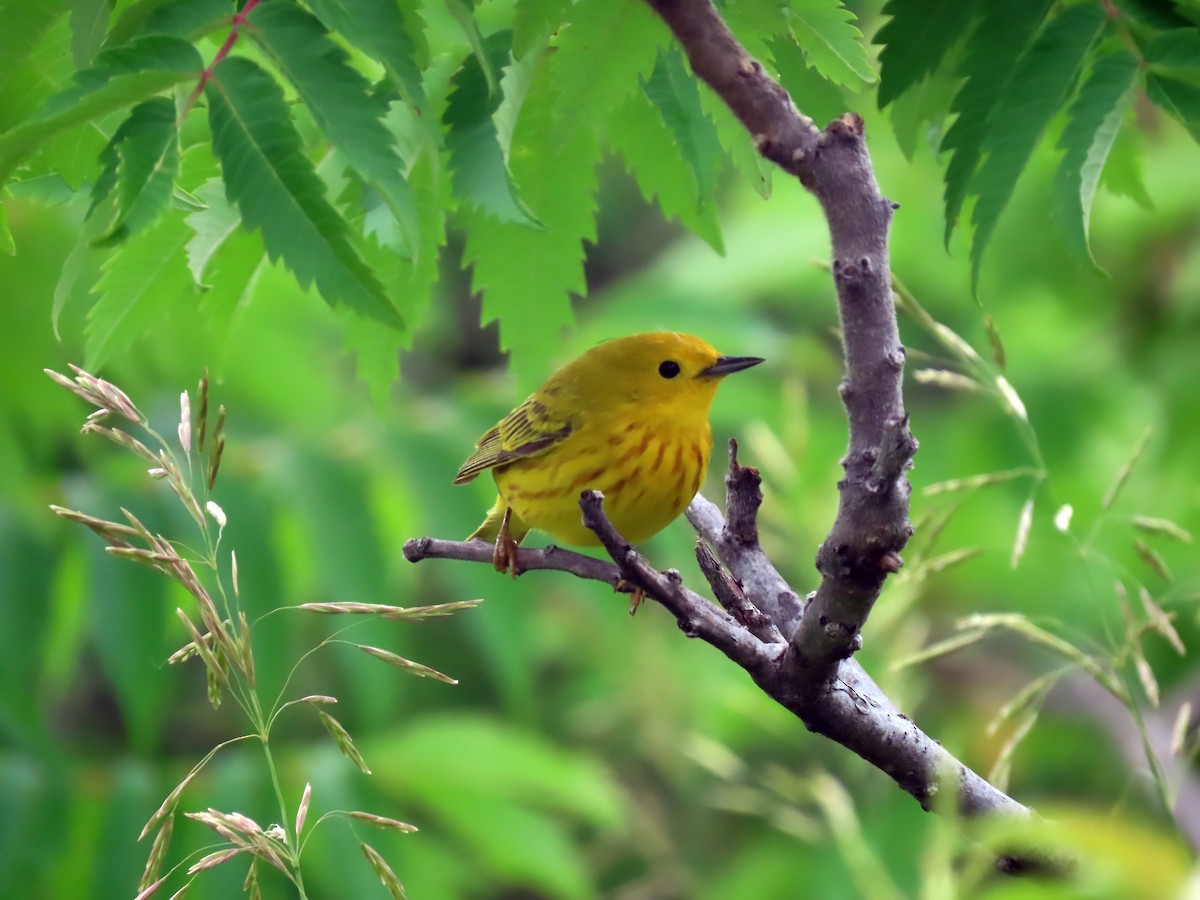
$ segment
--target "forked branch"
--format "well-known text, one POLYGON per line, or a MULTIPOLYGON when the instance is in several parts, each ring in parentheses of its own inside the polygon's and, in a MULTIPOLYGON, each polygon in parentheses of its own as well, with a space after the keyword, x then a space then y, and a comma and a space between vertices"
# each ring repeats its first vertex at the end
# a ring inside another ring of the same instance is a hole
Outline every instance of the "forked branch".
MULTIPOLYGON (((557 549, 519 551, 520 568, 553 568, 616 585, 632 585, 670 610, 685 633, 710 643, 743 668, 765 693, 797 715, 808 728, 839 742, 890 776, 924 806, 965 816, 1001 814, 1029 817, 1031 812, 965 766, 896 709, 851 656, 861 645, 861 631, 887 576, 902 565, 900 554, 909 536, 907 470, 917 449, 902 401, 903 356, 892 298, 887 236, 895 206, 883 197, 876 183, 860 117, 848 113, 821 129, 799 112, 789 96, 740 45, 709 0, 646 0, 671 29, 687 54, 694 73, 716 91, 746 127, 761 154, 795 176, 818 199, 829 224, 833 251, 832 269, 843 336, 846 370, 840 390, 850 426, 837 517, 816 558, 821 582, 806 604, 778 573, 758 544, 756 514, 762 498, 757 470, 740 465, 733 445, 728 476, 728 522, 714 504, 698 495, 688 510, 688 519, 716 553, 699 552, 699 563, 725 610, 684 588, 677 572, 658 573, 623 539, 604 515, 601 495, 588 491, 580 498, 585 524, 600 538, 615 565, 557 549), (954 789, 954 802, 931 803, 934 795, 954 789)), ((491 546, 420 539, 405 544, 405 555, 412 561, 432 557, 491 561, 491 546)), ((1010 872, 1055 865, 1042 857, 1004 857, 1000 865, 1010 872)))

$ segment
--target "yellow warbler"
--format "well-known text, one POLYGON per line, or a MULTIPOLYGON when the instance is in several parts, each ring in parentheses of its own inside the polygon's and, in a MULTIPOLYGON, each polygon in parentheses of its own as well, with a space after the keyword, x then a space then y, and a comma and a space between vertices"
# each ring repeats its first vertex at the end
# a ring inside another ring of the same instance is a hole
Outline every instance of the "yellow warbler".
POLYGON ((622 536, 636 544, 659 532, 686 508, 704 477, 713 441, 707 416, 722 376, 759 364, 761 358, 723 356, 700 338, 676 333, 644 333, 603 342, 556 371, 543 386, 478 440, 475 450, 458 471, 453 483, 463 485, 490 468, 499 492, 496 503, 470 538, 496 542, 496 569, 515 571, 515 548, 531 529, 541 529, 567 545, 595 545, 599 541, 582 523, 578 503, 581 491, 594 488, 604 493, 606 514, 622 536))

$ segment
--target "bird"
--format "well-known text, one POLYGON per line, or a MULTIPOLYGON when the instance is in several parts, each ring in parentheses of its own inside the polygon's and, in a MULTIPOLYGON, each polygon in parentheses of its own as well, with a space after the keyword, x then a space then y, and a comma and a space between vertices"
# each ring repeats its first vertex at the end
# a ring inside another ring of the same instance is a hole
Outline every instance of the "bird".
POLYGON ((578 546, 598 546, 599 539, 581 523, 580 493, 591 488, 603 492, 605 512, 617 531, 632 544, 639 544, 661 531, 688 506, 704 478, 713 443, 708 416, 718 387, 725 376, 760 364, 762 357, 722 355, 702 338, 670 331, 630 335, 601 342, 554 372, 538 390, 482 435, 452 481, 464 485, 490 469, 499 495, 482 523, 466 540, 494 542, 493 563, 496 570, 517 576, 516 549, 532 528, 542 531, 561 543, 578 546))

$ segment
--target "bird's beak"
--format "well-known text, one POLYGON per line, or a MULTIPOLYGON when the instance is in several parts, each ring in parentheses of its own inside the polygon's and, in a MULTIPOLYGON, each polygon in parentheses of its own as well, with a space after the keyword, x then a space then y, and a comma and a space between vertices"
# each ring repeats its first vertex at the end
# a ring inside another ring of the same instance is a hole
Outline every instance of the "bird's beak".
POLYGON ((700 376, 715 377, 720 377, 755 366, 763 362, 763 358, 754 357, 726 356, 720 356, 715 363, 700 372, 700 376))

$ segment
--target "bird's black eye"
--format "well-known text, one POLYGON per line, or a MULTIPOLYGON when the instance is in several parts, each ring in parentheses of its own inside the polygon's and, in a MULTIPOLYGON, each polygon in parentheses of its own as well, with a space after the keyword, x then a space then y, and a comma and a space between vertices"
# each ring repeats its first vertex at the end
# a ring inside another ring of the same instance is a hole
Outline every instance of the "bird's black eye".
POLYGON ((668 360, 661 363, 658 368, 659 373, 663 378, 670 379, 676 377, 681 371, 679 364, 672 360, 668 360))

